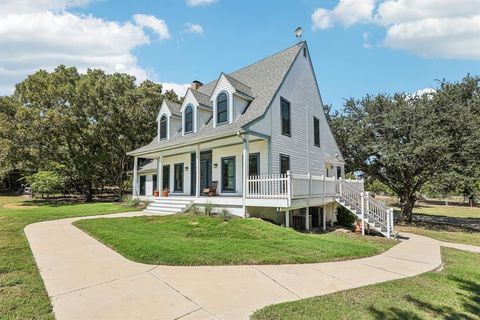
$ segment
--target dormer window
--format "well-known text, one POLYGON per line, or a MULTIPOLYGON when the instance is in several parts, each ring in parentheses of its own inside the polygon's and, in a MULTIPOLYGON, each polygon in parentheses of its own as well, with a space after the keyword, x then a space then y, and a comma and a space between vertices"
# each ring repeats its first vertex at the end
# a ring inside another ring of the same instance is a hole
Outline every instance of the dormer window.
POLYGON ((167 138, 167 119, 166 115, 162 115, 161 119, 160 120, 160 133, 159 133, 161 141, 162 140, 167 138))
POLYGON ((190 104, 185 110, 184 131, 186 133, 192 132, 193 130, 193 108, 190 104))
POLYGON ((226 93, 220 93, 217 98, 217 124, 227 123, 228 119, 228 98, 226 93))

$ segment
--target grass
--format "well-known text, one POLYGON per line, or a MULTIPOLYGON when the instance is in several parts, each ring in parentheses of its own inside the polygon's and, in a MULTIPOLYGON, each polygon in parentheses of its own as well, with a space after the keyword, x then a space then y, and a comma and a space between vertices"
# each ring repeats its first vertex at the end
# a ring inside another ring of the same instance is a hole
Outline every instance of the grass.
POLYGON ((458 218, 480 218, 480 208, 476 207, 452 206, 423 204, 415 206, 413 212, 416 214, 430 215, 443 216, 458 218))
POLYGON ((459 227, 435 224, 429 224, 425 223, 423 224, 419 224, 400 226, 396 226, 396 231, 413 233, 425 236, 442 241, 466 244, 480 246, 480 232, 470 231, 459 227))
POLYGON ((295 320, 318 319, 383 319, 387 320, 400 319, 416 320, 425 319, 480 319, 480 261, 480 255, 451 249, 442 249, 442 254, 445 267, 442 271, 423 274, 418 276, 340 292, 329 295, 269 306, 256 312, 252 317, 253 320, 276 320, 287 319, 295 320))
POLYGON ((299 233, 291 229, 286 229, 258 219, 232 219, 228 221, 215 217, 192 215, 177 215, 173 216, 123 218, 86 220, 76 221, 75 225, 131 260, 150 264, 173 265, 222 265, 306 263, 339 260, 375 255, 380 253, 395 245, 394 241, 378 238, 363 238, 359 236, 334 233, 320 235, 299 233))
POLYGON ((21 197, 8 197, 0 196, 0 319, 54 319, 50 304, 27 240, 23 231, 24 227, 29 224, 41 221, 71 217, 130 211, 133 209, 111 203, 90 203, 70 204, 54 202, 46 202, 28 201, 21 197))

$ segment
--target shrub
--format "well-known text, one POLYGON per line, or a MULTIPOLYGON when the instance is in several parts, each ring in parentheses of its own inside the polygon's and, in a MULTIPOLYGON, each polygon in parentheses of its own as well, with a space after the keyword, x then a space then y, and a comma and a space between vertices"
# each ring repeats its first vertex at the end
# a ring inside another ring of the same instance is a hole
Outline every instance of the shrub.
POLYGON ((204 208, 205 215, 210 216, 214 215, 214 209, 215 207, 212 203, 208 202, 205 205, 205 210, 204 208))
POLYGON ((185 213, 185 214, 196 215, 203 215, 203 212, 195 205, 191 206, 185 213))
POLYGON ((337 209, 337 223, 342 226, 349 228, 351 228, 355 222, 357 217, 345 208, 341 206, 340 205, 337 209))
POLYGON ((138 198, 134 198, 131 196, 125 196, 123 199, 125 206, 130 207, 136 207, 140 205, 140 200, 138 198))
POLYGON ((232 215, 229 213, 227 209, 223 209, 220 214, 220 215, 223 219, 225 221, 230 221, 228 220, 232 219, 232 215))
POLYGON ((49 171, 40 171, 26 178, 28 183, 29 183, 32 190, 33 194, 40 194, 42 198, 46 195, 48 197, 53 194, 62 190, 64 186, 64 178, 55 172, 49 171))

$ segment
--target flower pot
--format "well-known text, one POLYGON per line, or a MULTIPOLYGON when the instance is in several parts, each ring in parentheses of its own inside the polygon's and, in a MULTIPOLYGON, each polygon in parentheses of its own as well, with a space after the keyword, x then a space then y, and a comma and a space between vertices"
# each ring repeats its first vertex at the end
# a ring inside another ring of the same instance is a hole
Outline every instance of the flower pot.
POLYGON ((169 191, 162 191, 162 197, 168 197, 169 193, 169 191))
POLYGON ((154 197, 159 197, 159 191, 154 191, 153 193, 154 197))

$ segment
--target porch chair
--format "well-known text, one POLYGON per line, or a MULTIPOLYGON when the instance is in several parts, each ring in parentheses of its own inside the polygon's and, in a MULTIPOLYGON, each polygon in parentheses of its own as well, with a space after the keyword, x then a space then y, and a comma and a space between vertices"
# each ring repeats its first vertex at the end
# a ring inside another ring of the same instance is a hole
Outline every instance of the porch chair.
POLYGON ((206 188, 204 188, 203 193, 207 195, 208 196, 216 196, 217 194, 218 181, 212 181, 210 186, 206 188))

